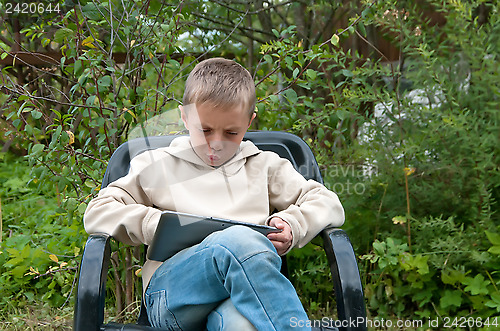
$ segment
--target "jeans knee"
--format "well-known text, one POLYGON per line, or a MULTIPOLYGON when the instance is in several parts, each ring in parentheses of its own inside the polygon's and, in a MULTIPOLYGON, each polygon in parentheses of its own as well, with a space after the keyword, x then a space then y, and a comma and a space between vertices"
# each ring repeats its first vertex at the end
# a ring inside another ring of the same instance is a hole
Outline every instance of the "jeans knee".
POLYGON ((231 299, 227 299, 222 303, 213 311, 209 314, 207 322, 207 331, 231 331, 235 330, 246 331, 256 331, 255 327, 250 323, 248 319, 241 314, 235 307, 231 299))
POLYGON ((232 254, 241 262, 253 256, 264 253, 273 259, 281 260, 270 240, 262 234, 248 227, 236 225, 212 234, 209 243, 221 246, 232 254))

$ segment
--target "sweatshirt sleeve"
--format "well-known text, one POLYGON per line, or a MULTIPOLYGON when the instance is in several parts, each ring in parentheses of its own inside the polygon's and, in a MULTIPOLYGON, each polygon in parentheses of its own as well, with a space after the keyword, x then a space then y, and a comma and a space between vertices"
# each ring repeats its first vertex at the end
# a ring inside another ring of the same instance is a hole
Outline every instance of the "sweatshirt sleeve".
POLYGON ((129 173, 125 176, 111 183, 99 192, 98 196, 91 200, 84 214, 84 227, 88 234, 99 233, 106 233, 118 240, 126 244, 131 245, 150 244, 152 240, 161 215, 161 211, 153 207, 153 204, 144 187, 141 182, 141 174, 147 171, 147 158, 139 157, 132 159, 129 173))
POLYGON ((329 190, 323 185, 313 180, 306 180, 300 173, 295 170, 293 166, 288 160, 280 158, 277 155, 269 170, 268 187, 271 208, 276 208, 278 212, 270 216, 266 222, 267 224, 271 218, 276 216, 281 218, 289 224, 292 230, 293 239, 291 248, 296 246, 300 248, 304 246, 326 227, 340 227, 344 222, 344 210, 337 195, 333 192, 329 190))

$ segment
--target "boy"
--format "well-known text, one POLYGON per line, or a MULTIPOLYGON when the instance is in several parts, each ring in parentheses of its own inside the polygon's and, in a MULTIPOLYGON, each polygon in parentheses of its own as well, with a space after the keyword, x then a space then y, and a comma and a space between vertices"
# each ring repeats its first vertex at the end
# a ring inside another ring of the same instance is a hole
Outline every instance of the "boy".
POLYGON ((305 180, 289 162, 270 152, 262 152, 250 142, 242 142, 243 137, 255 117, 255 89, 253 79, 248 71, 234 61, 216 58, 203 61, 194 68, 187 79, 181 112, 181 116, 190 136, 176 138, 169 147, 141 154, 132 160, 128 175, 112 183, 100 192, 90 203, 85 214, 85 227, 88 233, 104 232, 127 244, 150 244, 163 209, 275 226, 283 231, 265 236, 245 226, 235 226, 211 234, 199 244, 183 250, 164 262, 146 261, 143 270, 145 302, 152 326, 173 330, 289 330, 291 319, 307 321, 307 316, 291 283, 280 273, 281 255, 286 254, 293 246, 302 247, 326 226, 342 226, 344 219, 343 209, 336 195, 317 182, 305 180))

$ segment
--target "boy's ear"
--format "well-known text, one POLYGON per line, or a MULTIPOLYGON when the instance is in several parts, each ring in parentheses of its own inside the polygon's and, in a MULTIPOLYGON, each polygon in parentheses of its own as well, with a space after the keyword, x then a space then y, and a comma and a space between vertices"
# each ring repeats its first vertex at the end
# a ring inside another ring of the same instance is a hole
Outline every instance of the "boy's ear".
POLYGON ((249 122, 248 128, 251 126, 252 122, 255 118, 257 114, 258 113, 254 112, 253 113, 249 122))
POLYGON ((185 111, 185 108, 184 107, 179 105, 179 108, 181 112, 181 118, 183 122, 186 129, 188 129, 187 119, 187 115, 185 111))

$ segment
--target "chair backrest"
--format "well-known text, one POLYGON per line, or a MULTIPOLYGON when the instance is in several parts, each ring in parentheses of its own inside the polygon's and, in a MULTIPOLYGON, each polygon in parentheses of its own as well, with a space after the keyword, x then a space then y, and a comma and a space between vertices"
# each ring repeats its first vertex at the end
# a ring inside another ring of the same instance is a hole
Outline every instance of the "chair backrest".
MULTIPOLYGON (((309 146, 299 137, 290 133, 275 131, 255 131, 245 133, 244 140, 250 140, 260 149, 266 151, 272 151, 278 154, 280 157, 288 159, 293 165, 297 171, 301 173, 306 179, 312 179, 317 181, 323 183, 321 175, 315 158, 309 146)), ((133 139, 119 146, 110 159, 102 183, 102 189, 110 183, 128 174, 131 159, 143 152, 154 149, 169 146, 172 140, 178 137, 178 135, 169 135, 165 136, 157 136, 133 139)))

